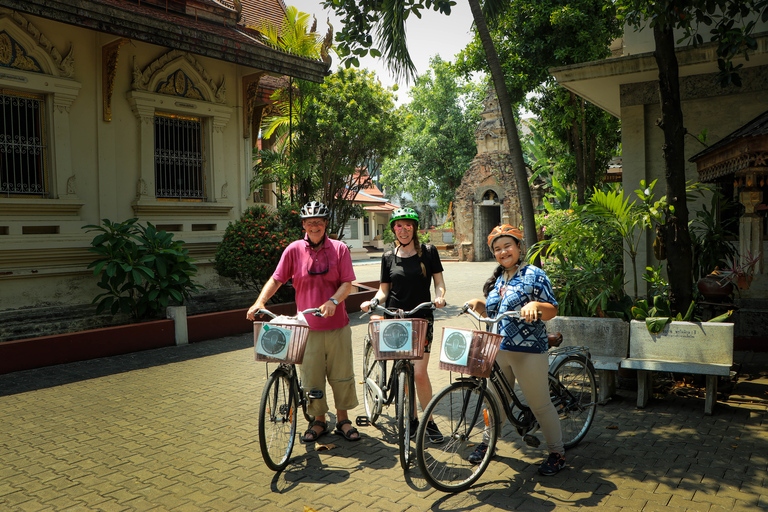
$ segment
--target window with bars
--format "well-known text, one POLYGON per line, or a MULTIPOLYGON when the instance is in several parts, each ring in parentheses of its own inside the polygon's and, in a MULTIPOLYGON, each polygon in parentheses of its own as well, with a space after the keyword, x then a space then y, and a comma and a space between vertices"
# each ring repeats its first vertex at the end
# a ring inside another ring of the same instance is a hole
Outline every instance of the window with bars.
POLYGON ((201 119, 167 114, 155 114, 155 166, 156 198, 163 199, 202 201, 206 200, 205 189, 205 159, 203 139, 203 124, 201 119))
POLYGON ((0 102, 2 114, 0 121, 0 195, 8 197, 19 196, 48 196, 44 112, 44 97, 0 89, 0 102))

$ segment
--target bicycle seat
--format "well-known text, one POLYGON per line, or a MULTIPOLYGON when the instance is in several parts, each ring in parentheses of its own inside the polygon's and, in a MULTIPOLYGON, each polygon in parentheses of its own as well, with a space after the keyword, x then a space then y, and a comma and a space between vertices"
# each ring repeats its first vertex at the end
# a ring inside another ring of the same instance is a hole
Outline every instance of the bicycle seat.
POLYGON ((551 348, 559 347, 562 344, 563 340, 563 336, 560 332, 556 333, 548 334, 548 346, 551 348))

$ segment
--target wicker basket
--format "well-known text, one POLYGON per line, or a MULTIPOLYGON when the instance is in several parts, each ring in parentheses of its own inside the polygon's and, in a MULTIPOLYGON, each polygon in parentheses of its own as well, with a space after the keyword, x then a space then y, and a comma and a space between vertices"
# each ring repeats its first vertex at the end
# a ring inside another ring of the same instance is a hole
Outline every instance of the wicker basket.
POLYGON ((256 361, 262 361, 295 364, 300 364, 302 363, 309 331, 309 327, 305 325, 259 322, 254 322, 254 348, 258 351, 258 342, 260 334, 265 327, 270 330, 274 328, 279 328, 272 331, 276 333, 265 345, 268 345, 268 350, 264 350, 276 355, 268 355, 256 352, 255 357, 256 361), (284 358, 281 358, 280 354, 284 354, 284 358), (284 349, 287 344, 287 351, 284 349))
POLYGON ((419 360, 423 358, 425 343, 426 332, 429 324, 428 320, 419 318, 407 318, 405 319, 381 320, 374 320, 369 323, 369 331, 370 337, 375 353, 375 360, 393 360, 400 359, 419 360), (394 338, 405 333, 401 323, 410 323, 411 331, 411 339, 409 344, 406 340, 403 344, 399 340, 396 346, 402 346, 402 350, 387 350, 387 344, 380 348, 380 330, 384 329, 385 339, 388 338, 388 330, 395 331, 394 338))
MULTIPOLYGON (((453 364, 443 361, 442 350, 439 365, 439 369, 457 372, 478 377, 489 377, 497 354, 504 336, 485 331, 455 328, 447 328, 451 331, 457 331, 463 335, 461 342, 466 343, 466 339, 470 338, 469 347, 458 347, 454 359, 461 360, 464 351, 469 350, 466 359, 466 365, 458 364, 453 364)), ((447 350, 446 345, 446 327, 443 327, 443 350, 447 350)))

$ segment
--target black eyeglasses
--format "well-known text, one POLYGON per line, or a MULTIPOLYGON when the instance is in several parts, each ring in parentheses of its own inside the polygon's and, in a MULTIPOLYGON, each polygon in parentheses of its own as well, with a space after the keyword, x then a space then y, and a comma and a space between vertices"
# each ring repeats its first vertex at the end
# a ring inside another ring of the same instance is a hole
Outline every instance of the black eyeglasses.
POLYGON ((329 269, 329 264, 327 256, 324 249, 322 249, 318 252, 313 254, 308 262, 308 267, 307 271, 309 275, 320 275, 328 273, 329 269))

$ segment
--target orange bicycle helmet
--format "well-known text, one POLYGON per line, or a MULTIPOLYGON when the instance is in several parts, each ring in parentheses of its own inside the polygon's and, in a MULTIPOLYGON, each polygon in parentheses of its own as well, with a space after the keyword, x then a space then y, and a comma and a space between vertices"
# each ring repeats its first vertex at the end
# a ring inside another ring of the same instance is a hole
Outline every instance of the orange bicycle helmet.
POLYGON ((524 240, 523 234, 519 229, 507 224, 503 224, 493 228, 493 229, 487 238, 488 247, 493 250, 492 246, 494 241, 500 237, 507 236, 514 238, 518 243, 522 251, 524 240))

